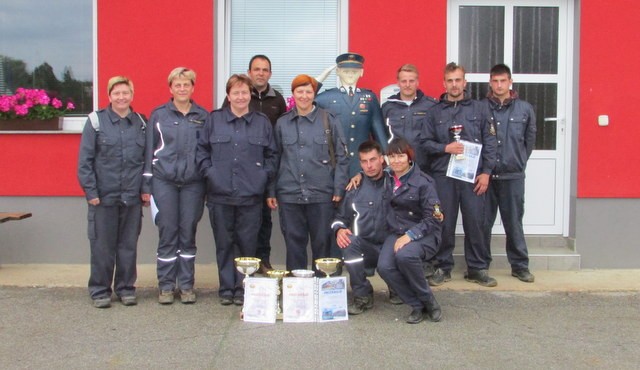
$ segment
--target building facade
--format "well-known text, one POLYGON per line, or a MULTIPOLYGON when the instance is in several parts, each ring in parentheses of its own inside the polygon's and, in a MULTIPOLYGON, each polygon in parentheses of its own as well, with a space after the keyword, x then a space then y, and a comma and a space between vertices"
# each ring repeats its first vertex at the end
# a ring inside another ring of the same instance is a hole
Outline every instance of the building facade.
MULTIPOLYGON (((639 166, 631 160, 634 136, 640 129, 633 122, 637 115, 632 104, 620 101, 619 92, 633 100, 640 95, 629 73, 640 57, 640 46, 632 23, 640 8, 640 4, 627 0, 604 4, 590 0, 489 1, 437 0, 422 2, 410 1, 358 0, 308 1, 308 11, 275 2, 244 0, 195 0, 179 7, 171 0, 94 0, 94 95, 97 108, 107 105, 106 82, 113 75, 128 75, 135 83, 134 109, 148 115, 153 108, 169 98, 165 77, 175 66, 186 66, 198 72, 195 100, 209 110, 220 106, 224 95, 224 84, 229 74, 246 72, 247 55, 264 54, 272 56, 274 79, 285 96, 290 96, 286 76, 301 73, 316 75, 341 52, 352 51, 365 55, 365 74, 358 84, 378 92, 395 81, 395 70, 404 63, 413 63, 420 69, 420 87, 426 94, 437 97, 443 92, 442 69, 449 60, 466 66, 471 89, 481 96, 488 83, 488 67, 501 61, 513 66, 515 88, 537 107, 539 140, 527 170, 525 233, 541 245, 531 253, 565 253, 577 256, 569 268, 640 268, 639 232, 633 220, 640 206, 639 166), (285 36, 285 42, 259 39, 268 30, 285 36), (239 13, 240 3, 246 8, 254 4, 256 12, 239 13), (305 46, 318 53, 313 55, 299 51, 305 46), (313 26, 314 18, 332 27, 313 26)), ((76 179, 77 156, 83 119, 70 120, 64 131, 55 133, 1 133, 0 181, 0 211, 31 211, 35 216, 28 220, 4 224, 0 227, 0 263, 86 263, 88 255, 84 198, 76 179)), ((140 241, 140 263, 153 263, 158 234, 147 217, 140 241)), ((213 239, 205 216, 199 231, 200 261, 213 261, 213 239)), ((335 75, 328 76, 327 85, 335 84, 335 75)), ((498 244, 493 252, 505 252, 498 244)), ((280 237, 276 226, 273 238, 280 237)))

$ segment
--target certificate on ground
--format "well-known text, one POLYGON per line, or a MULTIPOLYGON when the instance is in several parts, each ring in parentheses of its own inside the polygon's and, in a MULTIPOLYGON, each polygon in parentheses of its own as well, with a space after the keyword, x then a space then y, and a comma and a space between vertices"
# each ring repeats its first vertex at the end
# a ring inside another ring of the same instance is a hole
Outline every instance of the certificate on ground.
POLYGON ((270 278, 246 278, 244 282, 245 286, 245 291, 243 313, 243 320, 247 322, 272 323, 276 323, 277 300, 278 280, 270 278))
POLYGON ((316 278, 306 278, 288 277, 283 279, 283 322, 315 322, 316 314, 316 278))
POLYGON ((474 183, 482 150, 482 144, 475 143, 461 140, 460 143, 464 144, 464 152, 462 156, 454 154, 451 154, 450 160, 448 166, 446 176, 466 182, 474 183))
POLYGON ((348 320, 347 307, 347 298, 346 277, 331 277, 318 279, 318 313, 317 322, 339 321, 348 320))

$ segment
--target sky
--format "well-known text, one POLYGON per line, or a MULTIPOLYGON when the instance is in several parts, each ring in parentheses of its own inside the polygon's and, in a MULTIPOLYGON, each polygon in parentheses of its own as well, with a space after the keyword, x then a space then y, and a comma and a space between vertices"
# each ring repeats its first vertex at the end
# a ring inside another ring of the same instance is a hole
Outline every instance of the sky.
POLYGON ((74 77, 79 80, 91 80, 93 71, 92 52, 93 31, 92 26, 92 0, 0 0, 0 54, 26 62, 28 71, 32 72, 34 68, 46 61, 52 66, 57 77, 61 79, 65 66, 71 67, 74 77))

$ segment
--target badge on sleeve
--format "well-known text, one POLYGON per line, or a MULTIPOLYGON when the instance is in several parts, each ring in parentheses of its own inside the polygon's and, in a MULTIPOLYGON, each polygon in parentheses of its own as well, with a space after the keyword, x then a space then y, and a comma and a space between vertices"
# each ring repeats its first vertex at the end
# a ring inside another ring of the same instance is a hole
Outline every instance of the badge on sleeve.
POLYGON ((433 215, 434 219, 435 219, 440 222, 443 222, 444 218, 444 214, 441 211, 440 206, 437 202, 435 205, 434 203, 434 210, 433 215))

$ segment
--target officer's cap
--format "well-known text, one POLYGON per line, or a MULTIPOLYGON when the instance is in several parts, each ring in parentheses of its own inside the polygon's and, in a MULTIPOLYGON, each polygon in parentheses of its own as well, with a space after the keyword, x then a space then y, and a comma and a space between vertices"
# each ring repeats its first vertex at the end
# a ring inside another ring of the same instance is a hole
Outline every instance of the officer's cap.
POLYGON ((363 68, 364 57, 359 54, 355 53, 347 53, 339 55, 336 59, 337 67, 340 68, 363 68))

